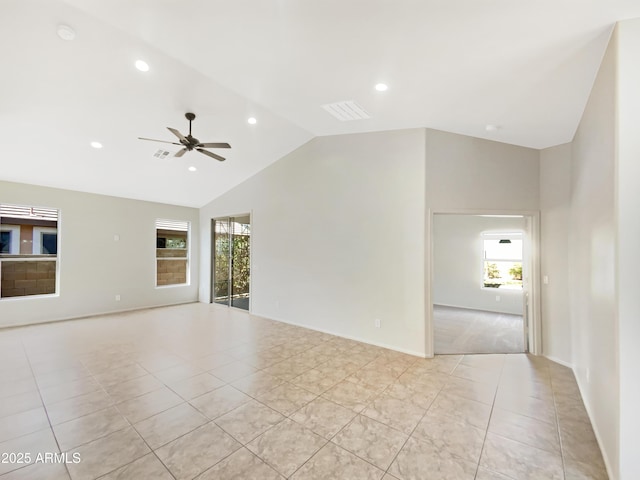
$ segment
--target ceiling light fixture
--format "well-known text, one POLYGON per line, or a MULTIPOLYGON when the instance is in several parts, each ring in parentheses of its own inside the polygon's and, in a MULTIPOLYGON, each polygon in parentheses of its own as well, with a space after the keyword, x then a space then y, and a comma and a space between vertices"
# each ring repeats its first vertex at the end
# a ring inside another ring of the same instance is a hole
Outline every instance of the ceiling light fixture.
POLYGON ((137 60, 135 63, 135 67, 140 71, 145 72, 149 71, 149 66, 145 61, 141 60, 137 60))
POLYGON ((247 118, 249 119, 247 120, 249 124, 254 125, 257 123, 257 119, 254 117, 249 117, 251 118, 247 118))
POLYGON ((386 84, 382 83, 379 83, 375 85, 375 87, 376 91, 381 92, 387 91, 388 90, 388 86, 386 84))
POLYGON ((198 169, 194 166, 190 166, 189 168, 188 166, 188 170, 192 172, 198 171, 196 170, 198 169))
POLYGON ((57 26, 57 33, 60 38, 66 41, 70 41, 75 39, 76 35, 75 31, 70 27, 66 25, 62 24, 57 26))
POLYGON ((93 140, 90 144, 93 148, 97 149, 101 149, 103 146, 100 142, 94 141, 93 140))

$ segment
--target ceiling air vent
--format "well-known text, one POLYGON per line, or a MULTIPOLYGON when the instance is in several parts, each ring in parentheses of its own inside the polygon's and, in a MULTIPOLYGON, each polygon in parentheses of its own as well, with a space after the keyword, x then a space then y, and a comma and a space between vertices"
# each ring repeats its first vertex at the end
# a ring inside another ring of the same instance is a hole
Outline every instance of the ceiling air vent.
POLYGON ((362 107, 353 101, 343 101, 324 105, 321 107, 340 121, 347 121, 367 119, 371 118, 371 115, 362 107))
POLYGON ((168 151, 166 151, 162 149, 160 149, 156 151, 153 156, 156 158, 164 159, 171 153, 168 151))

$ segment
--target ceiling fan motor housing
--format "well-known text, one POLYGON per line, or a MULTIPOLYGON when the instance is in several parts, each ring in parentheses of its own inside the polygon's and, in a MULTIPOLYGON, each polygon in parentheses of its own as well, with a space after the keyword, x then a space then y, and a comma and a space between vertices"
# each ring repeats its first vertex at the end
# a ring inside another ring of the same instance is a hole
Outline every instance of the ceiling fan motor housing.
POLYGON ((197 138, 196 138, 191 135, 188 135, 184 138, 186 138, 188 142, 181 141, 182 144, 189 150, 191 150, 201 143, 200 142, 197 138))

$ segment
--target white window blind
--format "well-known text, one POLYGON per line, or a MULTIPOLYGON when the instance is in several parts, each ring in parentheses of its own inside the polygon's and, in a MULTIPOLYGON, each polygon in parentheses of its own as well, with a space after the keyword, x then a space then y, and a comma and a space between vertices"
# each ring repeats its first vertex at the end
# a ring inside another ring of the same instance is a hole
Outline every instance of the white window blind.
POLYGON ((38 220, 57 221, 58 217, 58 209, 39 207, 21 206, 5 204, 0 204, 0 217, 20 218, 27 219, 38 220))
POLYGON ((188 231, 189 222, 183 221, 172 220, 162 219, 156 219, 156 229, 170 230, 179 231, 188 231))

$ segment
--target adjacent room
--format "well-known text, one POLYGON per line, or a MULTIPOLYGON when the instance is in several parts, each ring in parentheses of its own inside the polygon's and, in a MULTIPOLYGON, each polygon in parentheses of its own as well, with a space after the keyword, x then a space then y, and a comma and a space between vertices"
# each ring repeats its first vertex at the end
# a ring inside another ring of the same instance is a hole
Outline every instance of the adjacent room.
POLYGON ((0 6, 1 107, 0 116, 0 480, 278 479, 633 480, 640 478, 637 444, 640 364, 637 281, 640 208, 638 122, 640 107, 640 4, 626 0, 560 1, 529 4, 507 2, 353 2, 74 0, 6 0, 0 6))
POLYGON ((472 215, 440 214, 434 216, 433 229, 433 278, 432 287, 435 354, 488 353, 523 353, 528 351, 525 317, 527 295, 530 279, 530 237, 527 233, 525 217, 520 215, 472 215))

